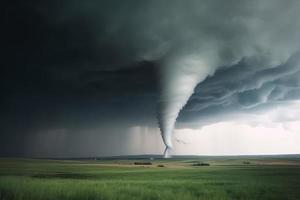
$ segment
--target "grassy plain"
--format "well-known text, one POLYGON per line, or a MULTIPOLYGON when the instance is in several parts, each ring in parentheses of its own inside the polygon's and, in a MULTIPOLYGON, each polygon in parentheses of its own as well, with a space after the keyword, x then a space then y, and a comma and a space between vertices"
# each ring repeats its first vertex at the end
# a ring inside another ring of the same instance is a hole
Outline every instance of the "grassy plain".
POLYGON ((228 199, 295 199, 300 199, 300 158, 286 157, 213 157, 201 157, 192 159, 180 158, 166 160, 162 159, 151 160, 152 165, 134 165, 135 159, 85 160, 66 160, 22 159, 0 159, 0 200, 34 200, 41 199, 45 200, 52 199, 63 200, 76 199, 85 200, 104 199, 125 200, 144 199, 151 200, 162 199, 166 200, 213 199, 223 200, 228 199), (199 161, 209 163, 211 166, 192 166, 199 161))

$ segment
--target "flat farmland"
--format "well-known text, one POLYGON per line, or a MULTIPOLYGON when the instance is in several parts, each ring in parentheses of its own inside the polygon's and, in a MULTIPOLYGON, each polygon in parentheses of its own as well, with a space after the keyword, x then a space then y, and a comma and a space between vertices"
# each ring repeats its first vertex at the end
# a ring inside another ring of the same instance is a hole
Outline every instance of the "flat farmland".
POLYGON ((89 159, 73 160, 20 159, 4 158, 0 159, 0 200, 13 200, 58 199, 62 200, 75 199, 114 199, 118 200, 133 199, 168 199, 172 200, 199 199, 300 199, 300 157, 252 157, 207 157, 162 159, 158 158, 152 159, 129 159, 121 158, 94 160, 89 159))

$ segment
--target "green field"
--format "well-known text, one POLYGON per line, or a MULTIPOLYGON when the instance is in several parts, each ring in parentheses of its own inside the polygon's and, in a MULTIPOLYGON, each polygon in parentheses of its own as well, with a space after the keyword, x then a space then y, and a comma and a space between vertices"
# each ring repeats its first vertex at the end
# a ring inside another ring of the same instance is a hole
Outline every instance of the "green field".
POLYGON ((151 161, 152 165, 134 165, 135 160, 79 160, 49 160, 27 159, 0 159, 0 200, 11 199, 25 200, 46 199, 56 199, 60 200, 69 199, 76 199, 80 200, 89 199, 130 199, 146 199, 150 200, 163 199, 169 200, 200 199, 276 199, 284 200, 289 199, 300 199, 300 158, 294 158, 230 158, 205 157, 197 159, 172 159, 168 160, 160 159, 151 161), (211 164, 209 166, 192 166, 199 161, 211 164))

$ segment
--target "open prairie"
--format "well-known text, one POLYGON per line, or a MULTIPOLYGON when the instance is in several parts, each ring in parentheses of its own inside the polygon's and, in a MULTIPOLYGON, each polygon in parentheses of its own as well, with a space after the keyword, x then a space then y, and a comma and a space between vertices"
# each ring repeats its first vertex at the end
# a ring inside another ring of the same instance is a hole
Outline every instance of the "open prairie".
POLYGON ((104 159, 55 160, 37 159, 12 159, 4 158, 0 159, 0 200, 10 200, 61 199, 118 199, 122 200, 129 199, 168 199, 172 200, 199 199, 300 199, 300 156, 279 156, 257 157, 253 156, 243 157, 192 157, 188 158, 182 157, 167 159, 116 158, 104 159))

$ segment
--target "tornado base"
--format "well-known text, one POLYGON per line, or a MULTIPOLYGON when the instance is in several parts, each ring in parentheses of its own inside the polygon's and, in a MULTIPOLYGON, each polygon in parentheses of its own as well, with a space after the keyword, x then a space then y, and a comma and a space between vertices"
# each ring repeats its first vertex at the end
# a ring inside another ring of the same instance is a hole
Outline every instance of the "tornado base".
POLYGON ((171 148, 170 147, 166 147, 164 151, 164 158, 171 158, 171 156, 170 152, 171 148))

